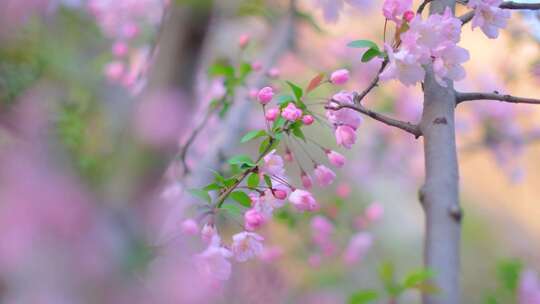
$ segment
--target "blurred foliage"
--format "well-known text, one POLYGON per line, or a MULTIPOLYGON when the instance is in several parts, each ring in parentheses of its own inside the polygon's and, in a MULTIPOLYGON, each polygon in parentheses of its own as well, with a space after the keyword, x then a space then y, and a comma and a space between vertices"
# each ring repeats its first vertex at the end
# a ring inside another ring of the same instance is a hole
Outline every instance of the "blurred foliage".
POLYGON ((498 262, 496 269, 496 273, 499 287, 494 291, 487 292, 485 298, 484 303, 489 304, 502 304, 517 303, 517 292, 520 276, 523 269, 523 263, 517 259, 508 259, 498 262))

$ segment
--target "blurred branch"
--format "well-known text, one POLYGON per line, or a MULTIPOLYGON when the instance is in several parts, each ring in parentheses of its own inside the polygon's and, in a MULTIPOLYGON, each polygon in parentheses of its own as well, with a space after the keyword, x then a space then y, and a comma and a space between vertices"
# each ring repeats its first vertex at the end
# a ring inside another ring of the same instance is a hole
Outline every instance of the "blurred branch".
MULTIPOLYGON (((511 1, 504 1, 499 7, 503 9, 527 10, 540 10, 540 3, 522 3, 511 1)), ((464 25, 470 21, 471 21, 474 16, 474 11, 469 11, 463 15, 459 17, 458 17, 461 21, 463 25, 464 25)))
MULTIPOLYGON (((192 184, 196 185, 204 183, 208 178, 211 173, 209 169, 214 169, 219 167, 221 154, 230 150, 237 146, 238 139, 247 122, 246 118, 251 107, 251 104, 248 99, 248 90, 247 89, 237 92, 232 106, 227 117, 220 128, 210 140, 208 152, 198 161, 197 170, 190 176, 192 184)), ((272 39, 268 43, 266 48, 260 60, 265 70, 260 73, 255 74, 248 79, 248 87, 261 87, 266 80, 266 73, 275 63, 280 56, 289 48, 294 37, 295 27, 296 4, 293 0, 287 13, 282 22, 276 22, 274 29, 269 35, 272 39)))
POLYGON ((497 92, 490 93, 474 92, 462 93, 464 92, 456 92, 456 105, 466 101, 481 100, 492 100, 513 103, 538 104, 540 104, 540 99, 527 98, 523 97, 518 97, 506 94, 500 94, 497 92))
POLYGON ((500 136, 495 139, 492 137, 485 137, 479 141, 468 143, 459 149, 463 152, 470 153, 477 152, 484 148, 497 144, 508 142, 514 143, 518 145, 526 145, 538 143, 540 142, 540 130, 534 130, 528 132, 517 138, 510 136, 500 136))
POLYGON ((421 15, 427 4, 431 2, 433 0, 424 0, 419 6, 417 10, 417 15, 421 15))
POLYGON ((355 105, 346 104, 342 104, 337 101, 332 99, 331 102, 338 104, 337 106, 326 106, 325 109, 336 111, 345 108, 351 109, 361 113, 387 125, 400 129, 409 133, 415 136, 415 138, 419 138, 422 134, 419 126, 411 123, 395 119, 367 108, 358 103, 355 105))

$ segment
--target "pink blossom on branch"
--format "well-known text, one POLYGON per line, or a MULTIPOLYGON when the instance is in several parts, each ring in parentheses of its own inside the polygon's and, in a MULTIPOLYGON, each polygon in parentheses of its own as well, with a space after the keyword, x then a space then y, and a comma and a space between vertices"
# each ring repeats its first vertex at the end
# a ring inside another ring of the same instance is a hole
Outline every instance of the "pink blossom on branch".
POLYGON ((325 166, 323 165, 317 165, 314 171, 314 173, 319 184, 319 185, 323 187, 332 184, 336 176, 334 172, 325 166))
POLYGON ((479 26, 481 29, 488 38, 494 39, 498 37, 499 29, 505 28, 509 19, 511 14, 509 10, 499 8, 499 5, 503 2, 500 0, 472 0, 468 2, 468 6, 476 11, 475 12, 471 24, 472 30, 479 26))
POLYGON ((291 121, 295 121, 301 118, 302 116, 302 110, 296 107, 294 103, 290 103, 282 110, 281 114, 284 119, 291 121))
POLYGON ((234 253, 235 259, 239 262, 244 262, 261 254, 264 248, 262 242, 264 239, 263 237, 255 233, 251 232, 241 232, 233 236, 232 252, 234 253))
POLYGON ((319 205, 311 193, 304 190, 298 189, 294 191, 289 195, 289 200, 297 210, 302 211, 315 211, 319 209, 319 205))
POLYGON ((229 279, 231 272, 231 264, 228 259, 233 256, 232 255, 231 251, 221 246, 219 237, 215 235, 207 249, 195 257, 195 263, 200 273, 206 278, 210 280, 224 281, 229 279))
POLYGON ((335 70, 331 75, 330 78, 331 83, 337 85, 342 85, 346 83, 349 79, 349 71, 345 69, 335 70))
POLYGON ((274 92, 272 88, 270 87, 263 87, 257 94, 257 99, 260 103, 264 105, 270 102, 272 99, 274 95, 274 92))
POLYGON ((244 226, 246 230, 251 231, 255 230, 262 226, 266 221, 265 216, 255 209, 250 209, 245 212, 244 217, 244 226))
POLYGON ((264 162, 261 168, 261 172, 271 175, 275 175, 279 176, 284 175, 285 171, 284 167, 284 163, 282 157, 276 154, 276 150, 272 150, 272 151, 265 156, 264 156, 263 160, 264 162))
POLYGON ((401 18, 404 14, 406 12, 410 10, 412 6, 412 0, 385 0, 383 4, 383 14, 387 20, 391 20, 401 25, 401 18))
POLYGON ((351 149, 353 144, 356 142, 356 134, 354 129, 347 125, 341 125, 336 128, 335 133, 336 140, 338 145, 345 147, 343 148, 351 149))
POLYGON ((346 160, 344 156, 336 151, 335 151, 330 150, 326 151, 326 154, 330 163, 334 166, 340 168, 344 166, 346 160))

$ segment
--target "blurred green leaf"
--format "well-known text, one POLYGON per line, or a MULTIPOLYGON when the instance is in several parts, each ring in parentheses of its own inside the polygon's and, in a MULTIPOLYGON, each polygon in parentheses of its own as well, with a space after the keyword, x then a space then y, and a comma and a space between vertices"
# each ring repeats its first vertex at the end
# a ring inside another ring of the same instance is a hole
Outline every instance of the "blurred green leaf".
POLYGON ((236 165, 243 166, 241 165, 255 166, 255 164, 251 158, 249 156, 245 155, 236 155, 228 160, 228 163, 232 165, 236 165))
POLYGON ((243 206, 248 207, 252 206, 251 205, 251 200, 250 198, 245 192, 241 191, 235 191, 230 194, 230 196, 231 198, 236 201, 243 206))
POLYGON ((293 92, 294 95, 297 101, 300 101, 303 95, 303 91, 301 87, 289 81, 286 81, 286 82, 289 86, 293 92))
POLYGON ((199 189, 188 189, 188 192, 194 196, 199 198, 209 203, 211 202, 211 198, 207 191, 206 191, 199 189))
POLYGON ((248 187, 252 188, 256 188, 259 184, 259 174, 255 173, 252 173, 247 179, 247 183, 248 187))
POLYGON ((251 131, 244 135, 241 139, 241 143, 244 143, 259 137, 266 135, 266 131, 262 130, 253 130, 255 131, 251 131))
POLYGON ((511 259, 509 260, 501 261, 497 267, 497 274, 499 279, 503 284, 505 288, 512 292, 516 292, 519 281, 520 274, 522 270, 523 266, 522 261, 515 259, 511 259))
POLYGON ((372 302, 378 299, 378 295, 376 291, 370 290, 362 290, 356 292, 350 296, 347 303, 350 304, 363 304, 372 302))

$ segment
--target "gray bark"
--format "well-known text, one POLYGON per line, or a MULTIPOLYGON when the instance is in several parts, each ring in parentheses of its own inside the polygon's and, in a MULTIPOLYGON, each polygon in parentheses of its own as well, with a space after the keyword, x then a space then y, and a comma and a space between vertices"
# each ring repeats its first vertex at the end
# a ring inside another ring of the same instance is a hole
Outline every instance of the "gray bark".
MULTIPOLYGON (((439 292, 434 294, 424 294, 423 299, 423 304, 454 304, 460 302, 459 270, 460 266, 460 234, 461 210, 459 204, 459 178, 455 136, 455 123, 454 119, 455 99, 453 85, 449 80, 446 87, 440 86, 435 80, 431 66, 427 67, 424 85, 424 108, 420 126, 424 140, 425 168, 425 183, 420 192, 420 199, 425 212, 425 227, 426 231, 424 249, 424 266, 436 272, 432 282, 438 287, 439 292)), ((434 0, 430 8, 430 14, 442 13, 447 6, 454 10, 455 0, 434 0)))

